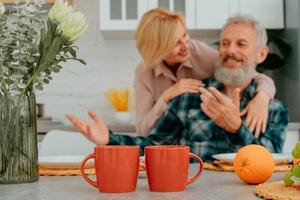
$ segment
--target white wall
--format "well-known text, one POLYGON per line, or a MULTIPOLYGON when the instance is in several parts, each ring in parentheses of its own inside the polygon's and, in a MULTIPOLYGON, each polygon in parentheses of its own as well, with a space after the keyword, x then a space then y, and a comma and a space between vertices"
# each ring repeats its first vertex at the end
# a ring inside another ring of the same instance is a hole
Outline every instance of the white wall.
MULTIPOLYGON (((140 58, 133 39, 133 34, 129 37, 119 33, 117 37, 109 37, 110 33, 104 35, 99 29, 99 11, 98 0, 74 0, 74 5, 87 16, 89 27, 88 31, 80 39, 77 44, 80 48, 79 53, 79 57, 84 59, 87 63, 86 67, 77 62, 69 62, 63 65, 63 70, 59 73, 54 75, 51 83, 42 91, 37 93, 37 102, 45 104, 45 115, 50 116, 56 121, 60 121, 68 123, 64 118, 65 113, 72 113, 87 120, 86 109, 92 109, 102 116, 106 122, 113 123, 113 119, 111 116, 113 110, 104 95, 104 92, 113 87, 124 87, 133 85, 135 65, 139 62, 140 58)), ((217 42, 218 32, 197 32, 193 35, 201 36, 201 39, 209 43, 217 42)))

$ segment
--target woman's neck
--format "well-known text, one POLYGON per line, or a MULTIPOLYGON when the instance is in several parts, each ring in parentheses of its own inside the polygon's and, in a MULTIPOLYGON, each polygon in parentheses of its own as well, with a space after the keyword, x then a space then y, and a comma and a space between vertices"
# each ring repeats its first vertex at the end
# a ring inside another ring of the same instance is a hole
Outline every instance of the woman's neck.
POLYGON ((168 69, 172 72, 175 77, 177 72, 177 71, 179 67, 181 64, 182 63, 170 64, 165 61, 163 61, 163 62, 168 69))

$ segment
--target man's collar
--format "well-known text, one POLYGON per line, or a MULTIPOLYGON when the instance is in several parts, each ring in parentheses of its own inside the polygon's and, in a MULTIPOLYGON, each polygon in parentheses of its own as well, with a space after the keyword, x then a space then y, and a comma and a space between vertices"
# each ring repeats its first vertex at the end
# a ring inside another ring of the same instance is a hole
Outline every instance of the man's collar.
MULTIPOLYGON (((243 97, 246 97, 244 98, 250 99, 255 95, 256 91, 257 84, 255 80, 253 79, 249 85, 245 88, 243 97)), ((224 89, 224 85, 216 80, 213 76, 212 78, 211 78, 206 81, 203 82, 208 86, 206 86, 207 88, 210 87, 214 87, 220 91, 224 89)))

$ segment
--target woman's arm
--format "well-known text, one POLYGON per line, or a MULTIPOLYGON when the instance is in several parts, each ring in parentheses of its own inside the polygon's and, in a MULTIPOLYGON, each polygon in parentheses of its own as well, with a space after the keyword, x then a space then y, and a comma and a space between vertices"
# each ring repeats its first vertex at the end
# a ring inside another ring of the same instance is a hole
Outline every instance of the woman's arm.
POLYGON ((150 87, 146 84, 144 74, 141 74, 139 70, 136 70, 134 86, 135 87, 136 109, 136 130, 139 135, 145 136, 149 135, 150 132, 155 123, 165 111, 168 107, 167 103, 164 101, 162 97, 159 98, 157 102, 156 103, 150 87))
POLYGON ((156 102, 153 95, 154 89, 151 90, 151 84, 154 84, 155 79, 151 81, 147 80, 146 74, 139 74, 137 70, 135 80, 136 107, 136 125, 137 131, 140 135, 145 136, 149 135, 151 130, 157 121, 164 113, 168 107, 168 104, 176 97, 182 94, 187 93, 198 93, 200 88, 204 86, 204 85, 201 81, 192 79, 182 79, 165 89, 156 102))
POLYGON ((257 74, 254 78, 257 83, 257 87, 256 91, 259 92, 261 91, 267 94, 270 98, 271 99, 273 99, 275 95, 276 91, 276 87, 274 82, 271 78, 264 74, 258 73, 257 74))
POLYGON ((241 113, 241 115, 247 115, 246 122, 246 124, 251 132, 253 132, 256 137, 258 137, 262 131, 262 133, 264 133, 267 127, 268 115, 268 111, 270 99, 274 97, 276 90, 275 84, 274 83, 272 79, 267 76, 263 74, 257 73, 256 77, 254 78, 257 83, 257 90, 256 88, 257 93, 255 97, 251 100, 247 106, 241 113))
POLYGON ((138 80, 139 78, 135 80, 136 109, 136 127, 137 133, 143 136, 147 136, 149 135, 151 130, 155 123, 162 115, 166 110, 168 107, 167 103, 164 101, 162 97, 159 98, 157 102, 155 102, 154 97, 146 86, 147 85, 143 84, 142 80, 138 80))

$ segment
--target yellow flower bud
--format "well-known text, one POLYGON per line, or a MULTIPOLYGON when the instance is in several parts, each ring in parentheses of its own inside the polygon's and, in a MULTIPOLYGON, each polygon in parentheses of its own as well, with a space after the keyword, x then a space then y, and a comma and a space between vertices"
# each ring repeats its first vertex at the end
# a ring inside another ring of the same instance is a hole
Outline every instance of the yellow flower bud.
POLYGON ((81 13, 79 12, 74 12, 70 13, 66 16, 64 18, 61 22, 58 27, 59 32, 72 43, 74 43, 86 30, 88 26, 85 16, 81 13))
POLYGON ((61 22, 65 16, 66 17, 69 13, 73 12, 73 9, 70 5, 69 7, 66 1, 64 4, 63 0, 56 0, 53 6, 50 10, 48 14, 49 19, 52 21, 59 23, 61 23, 61 22))
POLYGON ((3 3, 1 1, 0 4, 0 15, 4 15, 5 11, 5 7, 3 3))

